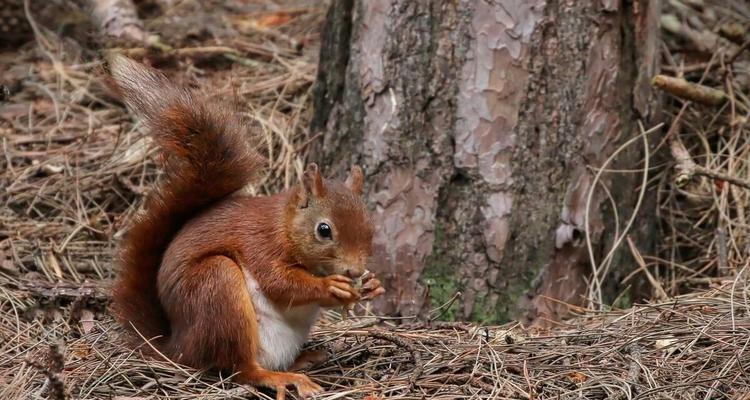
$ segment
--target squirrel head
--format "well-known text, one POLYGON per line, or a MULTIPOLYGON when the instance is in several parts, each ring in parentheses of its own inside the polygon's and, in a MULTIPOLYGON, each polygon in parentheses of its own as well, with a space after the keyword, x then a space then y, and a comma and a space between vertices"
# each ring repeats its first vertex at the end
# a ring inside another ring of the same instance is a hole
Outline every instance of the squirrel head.
POLYGON ((372 253, 373 226, 362 197, 364 176, 361 169, 356 166, 352 167, 346 182, 324 180, 317 165, 313 163, 308 165, 297 188, 293 190, 288 207, 290 218, 287 228, 287 235, 296 259, 312 273, 319 276, 338 274, 356 278, 365 273, 367 262, 372 253))

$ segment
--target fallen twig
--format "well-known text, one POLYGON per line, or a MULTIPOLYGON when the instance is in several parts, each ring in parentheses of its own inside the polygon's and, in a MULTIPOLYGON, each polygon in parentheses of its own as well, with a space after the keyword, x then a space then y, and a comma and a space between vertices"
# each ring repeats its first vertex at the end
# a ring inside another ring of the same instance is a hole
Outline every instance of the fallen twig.
POLYGON ((28 364, 44 373, 47 379, 46 385, 49 398, 53 400, 65 400, 67 399, 65 388, 61 374, 64 368, 64 359, 58 344, 50 344, 48 353, 47 354, 47 363, 43 364, 38 360, 27 360, 28 364))
POLYGON ((34 296, 51 299, 57 299, 69 301, 73 301, 84 297, 103 302, 108 302, 110 294, 104 287, 104 285, 88 283, 79 284, 70 282, 61 282, 55 283, 39 280, 21 282, 20 289, 34 296))
POLYGON ((165 43, 157 35, 151 35, 147 41, 149 48, 140 47, 128 48, 116 48, 109 50, 121 53, 131 57, 143 57, 150 53, 151 49, 157 50, 166 56, 187 57, 210 57, 221 56, 231 61, 250 67, 258 67, 264 64, 264 63, 243 56, 238 50, 224 46, 205 46, 195 47, 175 48, 165 43))
POLYGON ((700 166, 696 165, 692 171, 693 174, 696 175, 708 177, 718 180, 724 181, 734 185, 742 187, 746 189, 750 189, 750 181, 731 175, 726 174, 722 173, 700 166))
POLYGON ((139 42, 146 39, 146 33, 143 26, 143 23, 138 16, 134 5, 131 0, 89 0, 93 18, 98 24, 102 32, 111 36, 124 38, 139 42))
POLYGON ((411 343, 390 333, 379 330, 375 331, 368 332, 368 336, 388 341, 397 345, 398 346, 403 348, 411 354, 415 366, 409 380, 409 385, 412 389, 422 373, 424 368, 420 354, 411 343))
POLYGON ((675 96, 702 104, 715 106, 720 105, 726 101, 727 97, 726 93, 720 90, 697 84, 687 81, 684 79, 671 77, 664 75, 656 75, 652 81, 653 85, 675 96))

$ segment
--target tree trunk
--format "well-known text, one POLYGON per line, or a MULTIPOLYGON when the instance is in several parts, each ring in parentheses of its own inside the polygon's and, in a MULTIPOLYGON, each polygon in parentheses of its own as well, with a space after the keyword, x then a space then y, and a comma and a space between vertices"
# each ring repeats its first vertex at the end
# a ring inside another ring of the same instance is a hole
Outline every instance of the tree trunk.
MULTIPOLYGON (((366 187, 376 226, 375 253, 372 269, 383 277, 388 293, 377 305, 378 311, 393 315, 416 315, 449 301, 458 290, 463 295, 440 317, 494 321, 522 318, 528 322, 561 317, 568 309, 561 303, 582 304, 591 270, 585 238, 585 206, 596 170, 619 146, 639 133, 637 122, 654 114, 649 82, 655 67, 658 1, 616 1, 585 2, 485 0, 440 1, 420 0, 333 0, 324 29, 312 132, 321 136, 310 153, 328 168, 326 173, 342 175, 353 162, 362 165, 367 175, 366 187)), ((588 229, 597 263, 613 244, 615 224, 607 194, 599 185, 591 201, 588 229)), ((606 173, 602 180, 615 200, 622 226, 633 210, 641 178, 638 173, 606 173)), ((608 168, 637 168, 644 150, 640 141, 623 151, 608 168)), ((621 272, 634 263, 617 253, 611 271, 621 272)), ((641 220, 639 233, 649 233, 649 223, 641 220)), ((618 290, 617 285, 607 285, 606 293, 618 290)))

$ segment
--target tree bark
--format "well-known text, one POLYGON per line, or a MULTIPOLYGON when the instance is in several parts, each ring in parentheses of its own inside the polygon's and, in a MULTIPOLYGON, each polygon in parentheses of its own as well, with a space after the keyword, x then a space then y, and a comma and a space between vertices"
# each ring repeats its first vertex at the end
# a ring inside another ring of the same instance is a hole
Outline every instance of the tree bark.
MULTIPOLYGON (((558 318, 568 312, 563 303, 582 304, 591 268, 584 238, 586 199, 597 169, 620 145, 638 133, 638 119, 651 119, 653 104, 649 83, 655 67, 658 1, 610 1, 590 2, 483 0, 442 1, 418 0, 333 0, 324 29, 312 132, 319 136, 310 153, 333 174, 342 175, 353 162, 364 166, 368 197, 376 223, 375 252, 372 270, 380 274, 389 293, 376 305, 379 311, 393 315, 417 315, 450 300, 458 290, 463 296, 441 317, 493 321, 520 318, 527 322, 558 318)), ((594 245, 595 259, 599 261, 614 242, 614 220, 606 191, 598 189, 592 198, 588 231, 594 245)), ((603 181, 615 200, 622 225, 632 212, 640 177, 637 173, 605 174, 603 181)), ((642 156, 642 144, 622 151, 610 168, 636 168, 642 156)), ((632 261, 618 253, 611 270, 622 272, 632 261)), ((648 221, 642 221, 638 234, 650 232, 648 221)), ((615 285, 607 285, 608 294, 620 289, 615 285)))

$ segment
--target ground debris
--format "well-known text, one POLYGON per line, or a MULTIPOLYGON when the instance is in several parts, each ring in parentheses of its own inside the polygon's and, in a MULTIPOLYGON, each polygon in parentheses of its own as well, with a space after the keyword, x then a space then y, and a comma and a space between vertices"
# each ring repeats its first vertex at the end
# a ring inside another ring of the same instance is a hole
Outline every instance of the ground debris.
MULTIPOLYGON (((480 398, 513 397, 543 399, 606 398, 702 398, 709 390, 727 398, 741 398, 741 389, 750 387, 750 375, 744 369, 750 362, 750 352, 746 346, 750 329, 750 309, 746 300, 750 294, 750 282, 746 277, 735 281, 727 281, 709 290, 636 306, 631 309, 583 314, 551 330, 525 329, 516 325, 480 327, 488 335, 476 334, 471 325, 439 324, 415 321, 396 325, 384 321, 374 327, 368 318, 352 317, 342 322, 335 311, 327 312, 314 330, 309 347, 326 349, 329 360, 310 371, 312 378, 327 389, 321 399, 372 397, 393 399, 430 398, 480 398), (525 339, 518 342, 489 339, 503 337, 512 330, 525 339)), ((5 355, 0 365, 0 379, 18 383, 0 391, 1 398, 27 398, 6 395, 36 393, 44 387, 50 371, 43 368, 25 370, 21 377, 12 378, 25 359, 45 359, 57 337, 65 337, 67 344, 55 354, 64 354, 64 369, 59 374, 62 383, 77 398, 110 398, 115 395, 136 397, 147 395, 154 399, 181 397, 223 398, 253 389, 243 387, 210 373, 199 374, 192 369, 159 359, 148 359, 124 346, 119 328, 109 315, 93 322, 93 328, 83 332, 68 324, 40 324, 32 320, 17 326, 12 313, 4 313, 0 322, 3 343, 0 349, 5 355)), ((6 291, 19 306, 29 302, 20 291, 6 291)))

